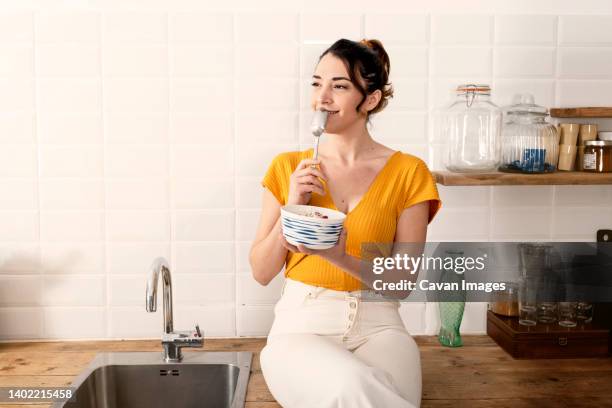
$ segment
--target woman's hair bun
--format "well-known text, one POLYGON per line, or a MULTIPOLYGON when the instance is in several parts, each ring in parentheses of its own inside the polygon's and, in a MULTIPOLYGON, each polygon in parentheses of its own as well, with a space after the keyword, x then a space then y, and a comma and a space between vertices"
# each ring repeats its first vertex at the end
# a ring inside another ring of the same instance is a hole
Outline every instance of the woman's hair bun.
POLYGON ((379 58, 387 74, 390 75, 390 59, 387 53, 382 44, 379 40, 373 39, 361 39, 360 44, 364 45, 370 49, 375 52, 375 53, 379 58))

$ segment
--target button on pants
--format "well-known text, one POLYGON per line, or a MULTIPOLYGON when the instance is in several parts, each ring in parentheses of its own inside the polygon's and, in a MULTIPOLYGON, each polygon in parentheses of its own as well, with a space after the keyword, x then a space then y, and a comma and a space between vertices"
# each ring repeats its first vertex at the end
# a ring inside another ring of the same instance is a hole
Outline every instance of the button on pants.
POLYGON ((416 343, 404 326, 398 312, 399 302, 383 300, 379 301, 362 300, 360 291, 338 291, 306 284, 286 278, 281 297, 274 309, 275 317, 267 342, 260 355, 261 369, 269 389, 279 404, 286 408, 410 408, 420 406, 422 389, 420 355, 416 343))

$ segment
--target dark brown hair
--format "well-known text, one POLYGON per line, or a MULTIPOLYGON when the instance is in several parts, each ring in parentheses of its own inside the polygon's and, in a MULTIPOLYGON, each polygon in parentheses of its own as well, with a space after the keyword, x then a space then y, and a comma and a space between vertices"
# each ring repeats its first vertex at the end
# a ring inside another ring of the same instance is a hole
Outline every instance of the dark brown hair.
POLYGON ((331 54, 342 60, 349 74, 351 81, 359 91, 363 97, 356 109, 358 111, 365 100, 366 96, 377 90, 381 90, 382 96, 379 102, 373 109, 368 112, 368 115, 382 111, 388 103, 388 99, 393 97, 393 86, 389 83, 390 65, 390 59, 381 42, 377 40, 373 39, 368 40, 364 39, 359 42, 352 41, 347 39, 339 39, 320 55, 319 61, 327 54, 331 54), (361 81, 365 82, 365 88, 362 84, 361 81))

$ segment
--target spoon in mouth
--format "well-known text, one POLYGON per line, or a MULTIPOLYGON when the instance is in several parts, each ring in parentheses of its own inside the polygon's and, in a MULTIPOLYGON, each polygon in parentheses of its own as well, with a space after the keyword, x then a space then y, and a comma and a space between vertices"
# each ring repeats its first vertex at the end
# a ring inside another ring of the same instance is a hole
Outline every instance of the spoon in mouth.
MULTIPOLYGON (((315 161, 318 157, 318 150, 319 140, 321 135, 325 131, 325 127, 327 122, 329 112, 324 110, 317 110, 314 115, 313 120, 311 127, 311 131, 315 139, 315 142, 313 158, 315 161)), ((315 165, 311 165, 312 169, 316 167, 315 165)))

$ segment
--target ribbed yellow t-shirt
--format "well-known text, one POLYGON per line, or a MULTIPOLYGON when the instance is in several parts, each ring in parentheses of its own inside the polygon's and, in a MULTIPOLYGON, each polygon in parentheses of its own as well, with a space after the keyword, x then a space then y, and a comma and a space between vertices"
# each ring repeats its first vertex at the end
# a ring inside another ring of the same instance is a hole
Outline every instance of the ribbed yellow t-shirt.
MULTIPOLYGON (((429 221, 431 221, 441 206, 441 203, 434 178, 423 161, 417 157, 396 150, 389 158, 355 208, 347 214, 344 225, 347 232, 346 253, 361 258, 362 243, 381 243, 392 244, 394 240, 398 221, 403 209, 424 201, 429 201, 429 221)), ((365 288, 361 281, 319 256, 288 251, 285 266, 285 276, 311 285, 324 287, 336 290, 351 291, 365 288)), ((303 151, 296 151, 281 153, 274 158, 262 181, 262 185, 270 190, 281 205, 285 205, 288 198, 290 177, 301 160, 312 157, 313 148, 303 151)), ((326 191, 324 196, 312 192, 309 204, 337 210, 329 191, 324 183, 326 191)))

